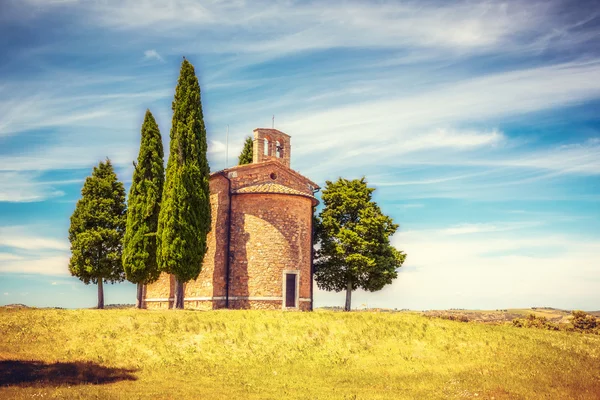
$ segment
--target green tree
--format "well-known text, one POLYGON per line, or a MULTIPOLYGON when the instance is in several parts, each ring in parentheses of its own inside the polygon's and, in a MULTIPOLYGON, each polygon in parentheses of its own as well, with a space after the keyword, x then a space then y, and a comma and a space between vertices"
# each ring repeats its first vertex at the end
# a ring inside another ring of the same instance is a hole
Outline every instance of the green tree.
POLYGON ((98 309, 104 308, 104 301, 103 282, 119 282, 124 280, 124 273, 121 261, 122 253, 122 243, 126 225, 126 217, 125 192, 123 184, 118 180, 110 160, 108 159, 94 168, 91 176, 86 178, 81 192, 83 196, 77 203, 70 220, 69 238, 71 245, 71 256, 69 264, 69 270, 72 275, 77 277, 86 284, 93 283, 98 285, 98 309))
POLYGON ((157 235, 158 247, 157 251, 158 269, 174 275, 176 280, 175 308, 184 308, 184 283, 198 277, 207 248, 207 237, 211 224, 209 189, 209 167, 206 155, 207 151, 206 133, 201 105, 200 88, 193 65, 184 59, 181 70, 172 105, 173 112, 172 127, 170 133, 170 149, 162 198, 157 235))
POLYGON ((239 161, 238 165, 250 164, 253 160, 253 141, 252 137, 248 136, 245 140, 243 149, 239 157, 239 161))
POLYGON ((143 299, 143 286, 157 280, 160 274, 157 263, 156 236, 161 199, 164 181, 164 157, 163 146, 160 132, 152 113, 147 109, 141 131, 141 143, 137 162, 134 166, 133 178, 129 193, 128 204, 127 226, 123 246, 123 267, 128 280, 137 284, 137 307, 142 309, 143 299))
POLYGON ((319 247, 315 252, 315 279, 320 289, 339 292, 346 289, 345 311, 351 310, 351 293, 359 288, 369 291, 378 291, 397 277, 397 269, 402 266, 406 255, 390 245, 389 237, 394 234, 398 227, 391 218, 383 214, 380 208, 372 199, 373 188, 369 188, 364 178, 351 180, 341 178, 334 182, 326 181, 326 187, 322 193, 323 208, 316 221, 315 233, 319 247))

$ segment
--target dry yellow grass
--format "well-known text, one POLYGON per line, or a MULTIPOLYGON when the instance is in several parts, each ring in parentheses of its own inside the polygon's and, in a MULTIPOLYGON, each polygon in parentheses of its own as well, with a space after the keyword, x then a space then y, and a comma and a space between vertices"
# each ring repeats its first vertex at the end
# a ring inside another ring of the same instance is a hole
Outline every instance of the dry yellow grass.
POLYGON ((204 312, 182 311, 0 309, 0 370, 0 398, 203 399, 443 399, 452 398, 511 399, 600 399, 600 336, 433 319, 413 313, 343 313, 329 312, 295 313, 249 311, 225 311, 204 312), (24 382, 22 378, 7 375, 7 370, 16 366, 39 382, 24 382), (104 379, 106 383, 92 384, 94 379, 104 379), (32 359, 46 364, 31 364, 32 359))

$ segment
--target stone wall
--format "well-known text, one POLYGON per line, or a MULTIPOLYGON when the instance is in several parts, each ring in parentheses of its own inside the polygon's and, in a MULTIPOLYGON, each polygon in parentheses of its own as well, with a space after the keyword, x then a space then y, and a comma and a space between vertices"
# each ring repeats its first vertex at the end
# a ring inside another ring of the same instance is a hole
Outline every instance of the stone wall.
POLYGON ((277 163, 271 163, 267 164, 248 164, 234 169, 228 170, 229 175, 232 182, 232 190, 236 190, 245 187, 262 183, 277 183, 295 189, 312 196, 314 191, 308 185, 316 188, 316 184, 303 177, 299 174, 287 168, 281 166, 277 163))
POLYGON ((210 179, 211 223, 211 231, 207 238, 208 249, 203 261, 202 271, 197 279, 186 284, 184 298, 193 297, 221 297, 226 295, 226 252, 228 229, 229 223, 228 219, 229 195, 228 182, 225 177, 218 175, 210 179))
MULTIPOLYGON (((311 246, 312 200, 305 197, 276 194, 242 194, 233 197, 232 210, 230 285, 230 296, 241 297, 270 297, 283 298, 283 271, 299 271, 299 298, 310 299, 311 273, 311 246)), ((277 306, 281 309, 281 299, 277 306)))
MULTIPOLYGON (((185 283, 185 308, 206 310, 225 307, 226 287, 226 273, 229 202, 231 207, 229 308, 282 309, 284 271, 299 271, 299 310, 310 310, 311 266, 311 240, 313 199, 300 196, 270 193, 246 193, 229 196, 229 181, 220 174, 213 174, 210 181, 212 224, 207 240, 208 248, 198 280, 185 283)), ((278 183, 312 195, 312 191, 308 185, 310 181, 277 163, 264 163, 236 168, 237 176, 231 178, 231 190, 268 181, 278 183), (270 178, 272 173, 276 174, 275 179, 270 178)), ((162 273, 159 280, 146 288, 146 308, 173 308, 175 282, 173 277, 162 273)))
POLYGON ((272 160, 279 162, 289 168, 290 167, 291 153, 291 145, 290 136, 275 129, 259 128, 253 131, 254 136, 253 141, 253 163, 259 163, 272 160), (280 144, 281 150, 277 153, 277 142, 280 144), (267 154, 265 154, 265 138, 267 141, 267 154))
MULTIPOLYGON (((184 298, 213 297, 226 296, 226 253, 229 197, 228 182, 223 176, 217 175, 212 177, 210 181, 211 223, 211 230, 207 237, 207 252, 203 261, 203 265, 198 279, 186 283, 184 287, 184 298)), ((145 298, 149 300, 145 302, 147 308, 171 308, 173 304, 175 281, 171 275, 162 273, 157 282, 147 285, 145 298)), ((194 301, 193 305, 197 304, 199 308, 216 307, 222 304, 217 301, 194 301)))

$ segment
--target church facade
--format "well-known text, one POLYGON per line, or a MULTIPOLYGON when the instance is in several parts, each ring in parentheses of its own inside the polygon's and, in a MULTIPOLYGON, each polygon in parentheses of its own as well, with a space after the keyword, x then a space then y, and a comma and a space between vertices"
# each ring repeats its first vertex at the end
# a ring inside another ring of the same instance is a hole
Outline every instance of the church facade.
MULTIPOLYGON (((312 260, 312 249, 313 211, 318 202, 314 195, 319 189, 318 185, 290 168, 291 145, 290 136, 275 129, 255 129, 253 143, 253 162, 215 172, 210 175, 210 194, 212 225, 208 238, 208 248, 199 277, 185 284, 184 295, 185 308, 196 309, 263 309, 312 310, 313 265, 312 260)), ((163 273, 157 282, 146 286, 143 305, 147 308, 173 308, 175 281, 173 276, 163 273)))

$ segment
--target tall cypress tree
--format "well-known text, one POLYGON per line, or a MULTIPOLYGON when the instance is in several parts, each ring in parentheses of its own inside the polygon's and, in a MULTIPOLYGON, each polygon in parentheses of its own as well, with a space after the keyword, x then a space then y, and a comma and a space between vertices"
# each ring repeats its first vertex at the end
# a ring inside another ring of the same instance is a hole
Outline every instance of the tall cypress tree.
POLYGON ((240 155, 238 165, 250 164, 253 160, 253 141, 252 137, 248 136, 245 140, 244 146, 240 155))
POLYGON ((207 237, 211 224, 209 189, 209 167, 206 155, 207 151, 206 132, 203 117, 199 84, 192 64, 184 58, 172 105, 173 113, 172 125, 170 133, 170 149, 160 212, 157 236, 158 246, 157 257, 159 270, 173 274, 176 280, 175 308, 184 308, 184 283, 198 277, 207 248, 207 237))
POLYGON ((91 176, 86 178, 82 191, 82 197, 77 203, 71 218, 69 233, 72 254, 69 264, 69 270, 72 275, 76 276, 86 284, 93 283, 98 285, 98 309, 104 308, 104 301, 103 282, 118 282, 124 280, 124 273, 121 261, 122 253, 122 242, 126 224, 126 217, 125 192, 123 184, 118 180, 109 158, 94 168, 91 176))
POLYGON ((143 286, 157 280, 160 274, 157 263, 156 238, 160 205, 164 182, 164 157, 163 146, 160 132, 152 113, 147 109, 141 131, 141 143, 137 163, 134 170, 132 184, 129 192, 127 226, 123 246, 123 267, 128 280, 137 284, 137 307, 142 309, 143 291, 143 286))

